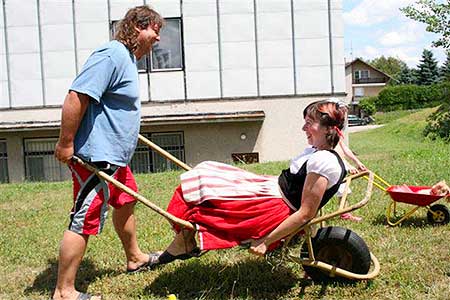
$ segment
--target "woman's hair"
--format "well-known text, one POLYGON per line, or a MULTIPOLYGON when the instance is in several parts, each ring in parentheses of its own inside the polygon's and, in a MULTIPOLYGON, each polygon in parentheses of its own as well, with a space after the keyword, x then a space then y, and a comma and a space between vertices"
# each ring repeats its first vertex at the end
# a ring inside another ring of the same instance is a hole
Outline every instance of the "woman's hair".
POLYGON ((138 46, 137 42, 137 38, 139 34, 135 27, 142 29, 146 29, 150 25, 157 25, 161 27, 165 24, 164 20, 157 12, 146 5, 142 5, 133 8, 128 11, 123 19, 118 23, 116 32, 114 38, 122 43, 132 52, 136 50, 138 46))
POLYGON ((333 148, 337 145, 342 134, 341 130, 343 129, 345 122, 347 111, 347 106, 343 103, 332 99, 328 100, 322 100, 311 103, 304 109, 303 114, 304 118, 307 116, 311 117, 314 120, 319 121, 320 125, 328 128, 329 130, 326 136, 327 143, 333 148))

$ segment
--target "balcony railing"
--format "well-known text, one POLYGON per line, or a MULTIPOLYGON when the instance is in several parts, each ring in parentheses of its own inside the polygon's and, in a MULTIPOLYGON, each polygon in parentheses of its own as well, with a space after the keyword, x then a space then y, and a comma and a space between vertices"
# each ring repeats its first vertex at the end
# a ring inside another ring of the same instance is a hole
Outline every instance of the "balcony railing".
POLYGON ((353 83, 356 84, 362 84, 379 83, 386 83, 387 81, 387 79, 383 77, 379 78, 355 78, 353 83))

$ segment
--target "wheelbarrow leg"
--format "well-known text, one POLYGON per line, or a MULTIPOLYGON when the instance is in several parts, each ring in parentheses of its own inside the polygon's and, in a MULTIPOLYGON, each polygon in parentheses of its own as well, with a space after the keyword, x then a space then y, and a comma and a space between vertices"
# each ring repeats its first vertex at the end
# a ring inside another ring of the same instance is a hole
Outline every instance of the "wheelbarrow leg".
POLYGON ((395 222, 392 221, 391 216, 392 216, 391 213, 392 207, 394 207, 394 211, 395 213, 396 201, 391 201, 387 208, 386 215, 387 223, 391 226, 396 226, 399 224, 414 213, 416 211, 420 208, 420 206, 416 206, 405 214, 398 220, 395 222))

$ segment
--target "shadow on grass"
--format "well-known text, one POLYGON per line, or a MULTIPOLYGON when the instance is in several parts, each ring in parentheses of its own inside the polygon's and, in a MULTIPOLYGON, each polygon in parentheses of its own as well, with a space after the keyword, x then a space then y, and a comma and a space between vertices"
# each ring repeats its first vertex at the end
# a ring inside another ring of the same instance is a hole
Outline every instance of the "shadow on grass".
MULTIPOLYGON (((32 286, 28 287, 24 290, 25 294, 38 293, 42 294, 46 293, 48 294, 52 293, 56 284, 58 268, 58 261, 53 259, 54 260, 48 260, 48 265, 47 269, 46 269, 36 276, 32 286)), ((93 262, 89 259, 83 259, 77 274, 76 284, 76 289, 80 291, 87 291, 89 284, 99 277, 102 277, 106 275, 116 275, 120 274, 115 270, 109 269, 99 270, 93 262)))
MULTIPOLYGON (((395 227, 416 227, 420 228, 432 226, 434 226, 427 221, 426 217, 422 217, 420 216, 420 212, 417 212, 417 216, 413 215, 407 218, 398 225, 395 227)), ((381 225, 388 226, 387 220, 386 219, 386 215, 382 214, 379 214, 371 221, 372 225, 381 225)), ((391 222, 397 222, 404 215, 400 213, 398 213, 396 217, 391 217, 391 222)))
POLYGON ((203 262, 198 260, 170 271, 161 273, 150 285, 145 288, 145 294, 152 294, 156 296, 163 297, 170 293, 177 294, 180 299, 231 299, 235 298, 268 299, 283 299, 283 296, 291 292, 292 288, 299 285, 305 287, 311 284, 310 280, 302 279, 295 275, 289 267, 279 266, 274 269, 270 264, 255 260, 249 260, 247 259, 230 265, 226 265, 219 263, 203 262))

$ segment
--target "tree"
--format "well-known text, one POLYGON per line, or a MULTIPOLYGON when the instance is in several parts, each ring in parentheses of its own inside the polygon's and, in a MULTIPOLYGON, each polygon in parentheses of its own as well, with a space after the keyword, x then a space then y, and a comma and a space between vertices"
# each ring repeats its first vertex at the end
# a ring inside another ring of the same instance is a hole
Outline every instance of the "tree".
POLYGON ((422 54, 422 58, 418 67, 418 80, 420 85, 428 85, 433 84, 439 82, 439 70, 437 65, 437 61, 434 57, 432 52, 430 50, 424 49, 422 54))
POLYGON ((418 0, 416 3, 400 9, 406 16, 412 19, 427 24, 426 30, 428 31, 442 36, 432 43, 434 47, 442 47, 446 49, 450 49, 450 3, 448 0, 443 3, 438 3, 438 0, 418 0))
POLYGON ((409 68, 407 67, 409 66, 405 66, 399 73, 397 77, 397 80, 398 84, 414 84, 416 81, 416 79, 413 73, 413 70, 409 68))
POLYGON ((446 60, 440 70, 440 73, 441 81, 445 81, 450 82, 450 50, 448 50, 447 53, 446 60))
POLYGON ((382 56, 380 57, 379 57, 369 61, 370 64, 376 68, 380 70, 394 78, 396 78, 402 70, 402 69, 407 68, 407 64, 401 60, 395 57, 388 57, 382 56))

